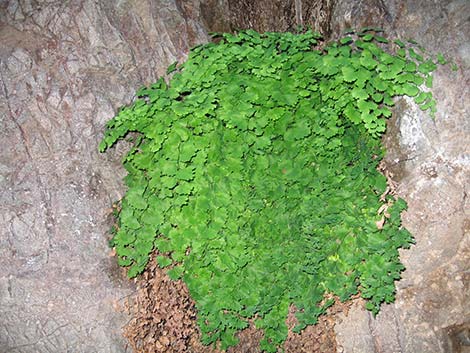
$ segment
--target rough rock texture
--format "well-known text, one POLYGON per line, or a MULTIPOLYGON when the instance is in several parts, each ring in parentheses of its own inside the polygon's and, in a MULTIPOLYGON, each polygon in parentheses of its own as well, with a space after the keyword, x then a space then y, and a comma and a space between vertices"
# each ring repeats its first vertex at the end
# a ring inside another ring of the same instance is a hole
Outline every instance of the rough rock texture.
POLYGON ((424 1, 420 0, 293 0, 259 1, 211 0, 67 1, 0 0, 0 140, 2 148, 0 155, 0 286, 0 353, 59 352, 127 352, 126 343, 121 336, 121 328, 130 318, 114 309, 133 290, 109 255, 106 236, 110 224, 109 209, 112 202, 122 196, 124 190, 121 181, 123 173, 119 160, 125 145, 102 156, 96 152, 105 122, 113 116, 119 106, 129 103, 138 86, 154 81, 174 60, 183 58, 191 45, 207 40, 204 28, 212 32, 248 27, 260 30, 288 30, 300 24, 309 25, 327 35, 338 35, 343 28, 370 25, 385 27, 388 35, 415 38, 432 53, 442 52, 460 65, 457 72, 441 67, 435 76, 433 91, 438 102, 436 118, 433 122, 407 99, 399 102, 385 141, 390 150, 386 163, 399 183, 399 194, 408 201, 409 211, 404 215, 405 225, 416 237, 416 245, 401 254, 407 269, 398 285, 397 303, 383 307, 376 320, 363 310, 360 301, 336 323, 338 352, 425 353, 470 352, 470 203, 469 199, 470 171, 470 115, 468 110, 470 78, 469 1, 465 0, 424 1))
POLYGON ((449 67, 439 68, 435 74, 433 92, 438 103, 435 121, 421 111, 408 99, 399 100, 385 140, 389 152, 386 159, 388 168, 394 173, 399 186, 398 192, 408 203, 409 209, 404 215, 404 224, 416 238, 416 245, 409 250, 402 252, 402 260, 407 268, 398 284, 397 302, 393 305, 384 306, 376 320, 357 306, 342 323, 336 324, 337 340, 346 352, 366 353, 371 352, 404 352, 437 353, 470 351, 470 204, 470 114, 469 110, 470 94, 470 43, 468 34, 470 30, 470 3, 466 1, 421 1, 415 0, 397 1, 366 0, 361 2, 351 1, 338 1, 333 11, 331 27, 337 33, 347 27, 359 27, 367 25, 382 26, 390 33, 406 38, 414 38, 430 52, 435 54, 441 52, 455 61, 459 67, 458 71, 452 72, 449 67))
POLYGON ((113 258, 108 255, 107 235, 110 223, 109 211, 111 203, 123 195, 121 159, 111 153, 98 155, 97 146, 104 129, 104 123, 112 117, 119 106, 129 103, 137 88, 156 79, 172 62, 185 56, 189 47, 206 40, 205 32, 172 1, 78 1, 0 1, 0 120, 1 124, 0 183, 0 345, 0 353, 52 352, 99 353, 128 351, 120 329, 128 320, 125 314, 116 312, 116 304, 132 291, 131 283, 124 279, 113 258))
POLYGON ((331 30, 330 26, 332 10, 334 4, 336 0, 229 0, 196 0, 200 2, 200 13, 201 21, 209 31, 216 32, 230 32, 242 29, 250 28, 261 32, 270 31, 291 31, 295 30, 300 26, 308 26, 319 32, 326 35, 330 34, 331 30))

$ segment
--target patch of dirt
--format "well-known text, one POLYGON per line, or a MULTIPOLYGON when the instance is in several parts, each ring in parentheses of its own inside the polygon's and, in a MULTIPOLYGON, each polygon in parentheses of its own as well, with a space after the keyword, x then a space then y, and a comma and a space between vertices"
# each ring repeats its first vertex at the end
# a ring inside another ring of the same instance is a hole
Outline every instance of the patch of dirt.
MULTIPOLYGON (((188 289, 182 280, 172 281, 158 265, 153 259, 147 267, 146 271, 137 280, 137 295, 127 303, 127 310, 133 318, 124 329, 124 334, 135 353, 221 353, 222 351, 211 346, 205 346, 200 343, 200 333, 196 322, 197 312, 194 301, 190 298, 188 289)), ((310 326, 297 335, 290 330, 283 348, 285 353, 336 353, 337 349, 334 329, 335 321, 335 315, 340 312, 348 312, 351 302, 341 303, 337 300, 324 316, 320 317, 317 325, 310 326)), ((256 329, 253 324, 238 334, 240 341, 238 345, 228 349, 226 353, 260 353, 259 343, 263 336, 262 331, 256 329)), ((295 325, 295 308, 291 307, 286 323, 290 329, 295 325)))
POLYGON ((133 318, 124 329, 124 335, 128 340, 135 353, 144 353, 163 352, 168 353, 191 352, 215 352, 212 348, 203 346, 199 341, 200 336, 195 322, 197 314, 194 303, 189 296, 188 288, 181 280, 173 281, 166 275, 164 270, 159 267, 154 259, 149 264, 143 275, 139 277, 136 297, 129 302, 127 308, 133 318))
POLYGON ((336 314, 343 312, 346 316, 347 315, 352 304, 355 299, 360 297, 355 295, 352 299, 344 303, 339 302, 339 298, 335 297, 335 304, 328 309, 326 314, 319 317, 317 324, 308 326, 300 333, 293 333, 291 330, 297 322, 295 315, 295 307, 291 306, 289 312, 287 319, 287 324, 289 328, 289 331, 287 339, 284 345, 285 352, 296 353, 332 353, 341 352, 343 351, 336 346, 336 337, 334 329, 336 321, 336 314))

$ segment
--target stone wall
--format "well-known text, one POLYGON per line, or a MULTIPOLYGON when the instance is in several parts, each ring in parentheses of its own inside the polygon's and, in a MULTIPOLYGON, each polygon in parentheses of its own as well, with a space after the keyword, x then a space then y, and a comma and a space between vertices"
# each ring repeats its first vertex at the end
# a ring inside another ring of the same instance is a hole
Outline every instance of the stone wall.
POLYGON ((469 2, 465 0, 450 1, 314 0, 253 1, 215 0, 64 1, 0 0, 0 139, 2 148, 0 155, 0 288, 0 353, 59 352, 127 352, 119 329, 129 318, 117 309, 133 291, 132 283, 125 280, 107 245, 111 203, 123 195, 123 169, 119 166, 124 144, 102 156, 96 151, 106 123, 122 104, 128 104, 137 88, 156 79, 173 61, 183 59, 192 45, 209 40, 205 31, 225 31, 246 27, 262 30, 289 30, 300 24, 309 25, 327 35, 337 36, 344 28, 371 25, 384 27, 389 35, 415 38, 432 53, 441 52, 455 60, 460 69, 440 68, 435 75, 433 91, 438 102, 436 118, 432 120, 406 99, 399 101, 384 141, 390 150, 386 160, 399 185, 398 193, 408 201, 409 209, 404 216, 405 225, 416 237, 416 245, 401 254, 407 269, 398 285, 397 303, 385 306, 375 320, 358 305, 336 324, 337 341, 343 352, 422 353, 468 352, 470 317, 469 193, 470 177, 470 115, 468 110, 470 79, 469 2))
POLYGON ((141 85, 154 81, 173 61, 183 59, 191 46, 207 40, 205 32, 200 25, 191 19, 189 9, 182 10, 174 1, 158 0, 118 1, 22 1, 0 1, 0 189, 0 348, 1 353, 51 352, 100 353, 128 351, 120 330, 129 318, 115 309, 133 290, 111 255, 107 240, 111 220, 110 213, 112 202, 122 197, 124 190, 121 180, 124 174, 120 165, 121 151, 99 154, 97 148, 106 121, 113 117, 119 107, 130 102, 134 93, 141 85))
POLYGON ((341 323, 336 325, 337 337, 347 352, 367 353, 371 352, 412 352, 429 353, 470 352, 470 199, 470 114, 469 110, 470 94, 470 37, 470 3, 466 1, 421 1, 417 0, 397 1, 365 0, 361 2, 345 1, 338 2, 333 12, 331 28, 337 33, 346 27, 360 27, 366 25, 382 26, 388 34, 414 39, 435 55, 440 52, 454 60, 459 67, 457 71, 451 71, 449 66, 439 68, 434 75, 433 93, 437 101, 437 113, 434 121, 414 105, 410 99, 399 100, 384 140, 389 152, 386 159, 388 167, 395 175, 395 180, 399 183, 398 194, 408 202, 409 209, 404 215, 404 224, 415 237, 416 245, 409 250, 403 251, 401 257, 407 269, 398 285, 396 304, 384 306, 376 319, 358 307, 341 323))

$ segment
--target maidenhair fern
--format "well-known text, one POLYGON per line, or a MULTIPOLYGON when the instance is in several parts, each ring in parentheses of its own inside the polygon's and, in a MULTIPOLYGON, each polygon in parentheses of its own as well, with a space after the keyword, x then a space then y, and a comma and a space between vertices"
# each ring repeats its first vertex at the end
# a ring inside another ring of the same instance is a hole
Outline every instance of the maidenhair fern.
POLYGON ((401 227, 400 213, 407 205, 389 195, 381 199, 387 185, 386 178, 376 170, 383 155, 380 140, 396 96, 413 96, 422 109, 436 110, 431 94, 421 89, 431 85, 435 65, 415 44, 390 43, 374 29, 366 29, 324 46, 318 46, 319 36, 310 31, 300 34, 243 32, 237 35, 224 34, 218 44, 212 43, 193 48, 186 62, 168 69, 174 72, 168 84, 163 79, 139 90, 134 104, 121 110, 109 123, 100 150, 104 150, 132 131, 141 133, 124 160, 128 190, 122 201, 118 230, 112 241, 119 257, 119 264, 128 267, 131 278, 143 271, 153 251, 158 250, 157 260, 161 267, 171 266, 168 273, 172 279, 183 278, 196 302, 203 343, 221 342, 222 349, 237 344, 235 333, 248 326, 248 319, 255 318, 256 327, 264 329, 263 351, 274 352, 287 336, 286 315, 291 304, 297 309, 298 331, 315 322, 333 301, 324 299, 328 293, 345 300, 358 293, 367 300, 367 308, 376 314, 382 302, 391 303, 394 299, 395 283, 404 267, 400 262, 398 249, 407 247, 413 242, 410 233, 401 227), (385 202, 388 206, 384 225, 378 211, 385 202))

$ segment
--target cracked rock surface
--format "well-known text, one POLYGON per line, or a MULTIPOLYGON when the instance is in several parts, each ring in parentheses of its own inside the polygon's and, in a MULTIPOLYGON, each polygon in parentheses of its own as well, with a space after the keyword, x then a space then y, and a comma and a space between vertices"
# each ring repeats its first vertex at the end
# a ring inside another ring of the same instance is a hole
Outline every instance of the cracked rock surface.
POLYGON ((128 351, 120 329, 130 319, 115 307, 133 291, 131 284, 122 275, 110 253, 107 240, 111 219, 109 215, 112 202, 122 197, 124 190, 121 180, 124 174, 119 159, 113 152, 103 155, 98 154, 97 146, 104 130, 104 123, 112 117, 120 106, 130 102, 134 93, 141 85, 156 80, 173 61, 183 58, 190 47, 206 40, 206 34, 199 25, 173 1, 158 0, 120 1, 0 1, 0 191, 0 353, 52 352, 100 353, 128 351))
POLYGON ((106 123, 120 107, 131 102, 134 93, 142 85, 154 82, 173 61, 183 59, 191 46, 208 40, 206 31, 232 30, 240 26, 263 30, 287 30, 300 23, 312 25, 327 34, 337 35, 347 27, 382 26, 388 35, 417 39, 431 54, 440 52, 457 62, 458 71, 441 66, 435 74, 433 92, 438 104, 436 118, 432 120, 406 99, 399 100, 384 141, 389 151, 385 162, 399 184, 398 192, 408 203, 409 209, 404 215, 404 225, 415 235, 416 245, 401 254, 407 268, 397 286, 396 304, 384 306, 375 320, 358 301, 345 316, 340 314, 335 327, 338 352, 377 353, 465 353, 470 351, 470 132, 470 41, 469 0, 422 1, 418 0, 320 0, 270 1, 186 0, 93 1, 89 0, 0 0, 0 269, 0 353, 86 353, 131 352, 120 330, 131 318, 117 308, 136 290, 117 266, 107 244, 112 203, 123 196, 121 157, 126 147, 122 143, 102 156, 96 151, 106 123))
POLYGON ((431 353, 470 352, 470 118, 469 104, 470 100, 470 18, 470 3, 464 0, 450 1, 421 1, 417 0, 395 1, 366 0, 361 2, 337 1, 331 26, 337 34, 343 28, 371 25, 383 27, 387 33, 416 40, 434 55, 440 52, 455 61, 459 69, 454 72, 447 66, 438 68, 434 75, 433 93, 437 103, 437 113, 433 121, 409 99, 402 99, 398 101, 384 140, 388 153, 386 158, 387 166, 399 184, 398 194, 408 202, 408 211, 403 214, 403 225, 415 236, 416 244, 409 250, 402 251, 401 258, 407 269, 402 274, 403 279, 397 283, 397 301, 392 305, 384 306, 375 320, 358 305, 336 325, 337 340, 347 352, 367 353, 371 352, 392 353, 431 353))

